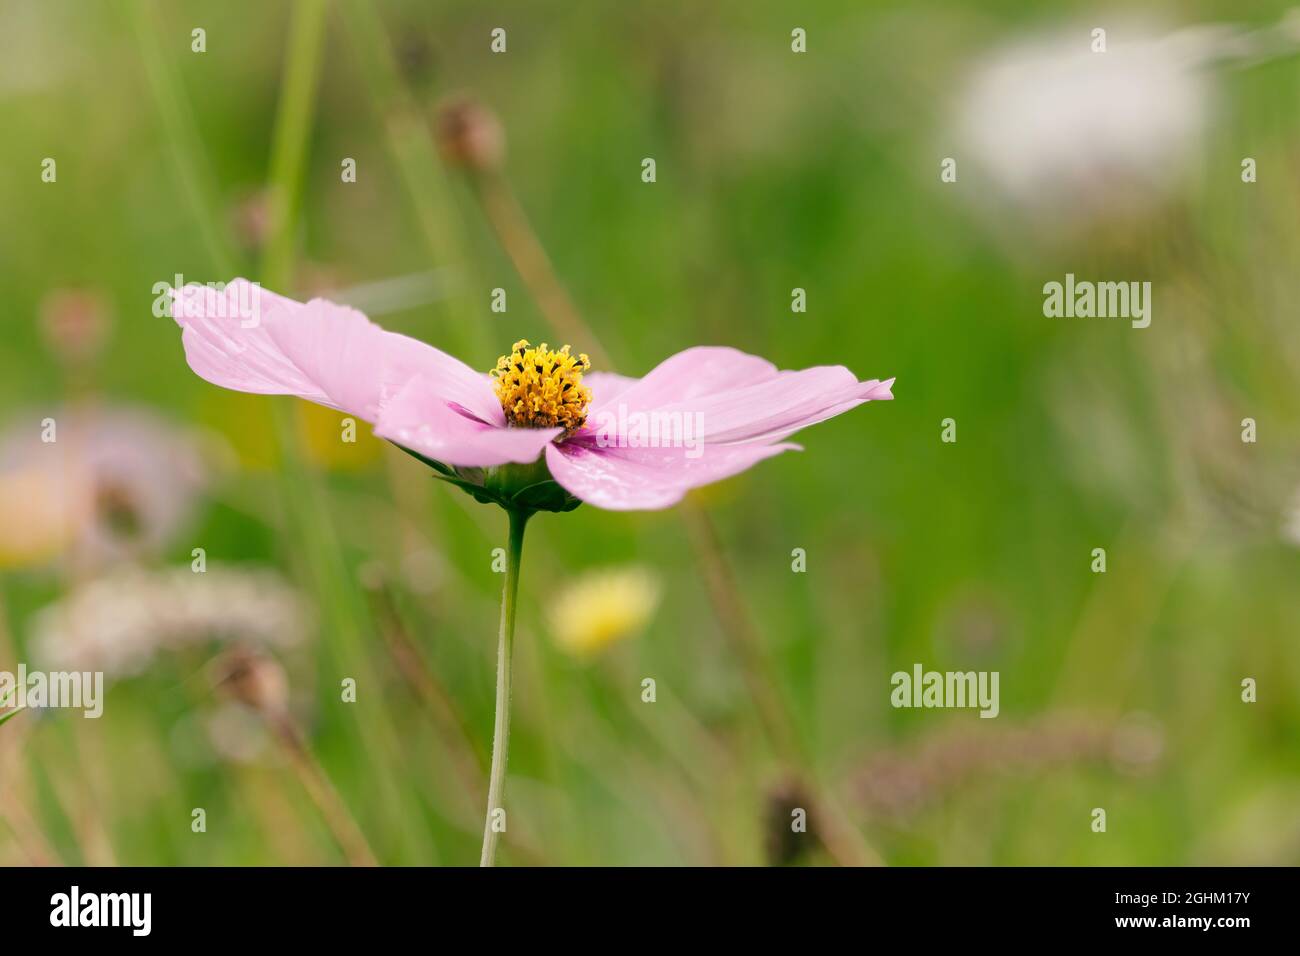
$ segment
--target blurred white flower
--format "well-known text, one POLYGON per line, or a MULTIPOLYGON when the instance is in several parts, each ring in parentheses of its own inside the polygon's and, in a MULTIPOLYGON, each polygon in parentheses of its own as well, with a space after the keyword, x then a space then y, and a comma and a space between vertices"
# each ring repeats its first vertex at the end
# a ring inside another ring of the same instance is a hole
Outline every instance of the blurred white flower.
POLYGON ((38 562, 66 550, 81 562, 97 564, 159 551, 189 518, 195 498, 207 483, 207 469, 201 441, 191 432, 171 424, 148 410, 126 406, 89 406, 17 415, 0 435, 0 566, 38 562), (42 441, 44 419, 53 419, 56 441, 42 441))
POLYGON ((110 677, 135 675, 149 665, 158 652, 213 641, 231 641, 286 649, 302 642, 308 630, 308 611, 298 595, 277 573, 266 569, 212 568, 195 574, 188 565, 156 571, 128 567, 76 587, 68 596, 40 610, 30 621, 31 645, 37 658, 54 669, 105 671, 110 677))
POLYGON ((550 603, 548 616, 551 635, 560 648, 579 658, 594 656, 608 647, 643 630, 659 603, 661 588, 658 578, 647 568, 632 566, 607 568, 586 572, 569 585, 550 603))
POLYGON ((957 118, 958 157, 971 157, 1004 197, 1029 211, 1087 216, 1098 203, 1143 202, 1174 189, 1196 153, 1210 115, 1214 82, 1205 68, 1233 32, 1227 27, 1198 28, 1162 36, 1110 22, 1104 52, 1093 52, 1091 31, 1086 25, 1012 45, 980 62, 963 88, 957 118))
POLYGON ((1252 31, 1228 24, 1206 24, 1169 32, 1105 17, 1105 52, 1094 52, 1092 22, 1021 40, 982 59, 962 85, 954 122, 957 160, 969 157, 995 188, 996 196, 1038 220, 1065 230, 1117 211, 1138 212, 1177 191, 1200 154, 1200 143, 1214 115, 1217 80, 1215 68, 1226 64, 1249 65, 1295 51, 1300 41, 1300 17, 1290 13, 1274 26, 1252 31))

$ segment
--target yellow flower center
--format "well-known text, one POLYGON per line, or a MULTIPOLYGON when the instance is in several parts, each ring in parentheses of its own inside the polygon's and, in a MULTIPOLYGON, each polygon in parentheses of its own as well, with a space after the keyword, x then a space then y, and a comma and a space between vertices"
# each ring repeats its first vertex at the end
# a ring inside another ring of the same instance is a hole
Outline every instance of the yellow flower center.
POLYGON ((545 342, 534 348, 526 339, 514 343, 511 354, 500 357, 491 373, 494 379, 494 388, 509 422, 517 427, 538 428, 563 427, 567 436, 578 430, 584 422, 591 397, 591 390, 582 384, 582 374, 591 367, 587 354, 571 355, 568 344, 558 351, 550 349, 545 342))

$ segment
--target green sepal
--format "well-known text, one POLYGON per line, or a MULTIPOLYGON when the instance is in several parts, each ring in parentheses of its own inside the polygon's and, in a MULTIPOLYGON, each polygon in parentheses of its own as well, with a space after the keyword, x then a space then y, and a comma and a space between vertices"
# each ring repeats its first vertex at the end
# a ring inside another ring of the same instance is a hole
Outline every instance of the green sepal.
POLYGON ((426 457, 410 449, 397 445, 405 452, 428 466, 434 473, 434 477, 460 488, 480 503, 496 504, 506 510, 527 513, 541 512, 564 513, 576 509, 582 502, 567 491, 550 476, 544 457, 526 465, 510 464, 485 468, 472 468, 460 469, 426 457))
POLYGON ((539 511, 562 513, 573 511, 582 504, 581 500, 573 496, 557 482, 552 479, 547 479, 524 487, 514 494, 510 505, 517 510, 534 512, 539 511))

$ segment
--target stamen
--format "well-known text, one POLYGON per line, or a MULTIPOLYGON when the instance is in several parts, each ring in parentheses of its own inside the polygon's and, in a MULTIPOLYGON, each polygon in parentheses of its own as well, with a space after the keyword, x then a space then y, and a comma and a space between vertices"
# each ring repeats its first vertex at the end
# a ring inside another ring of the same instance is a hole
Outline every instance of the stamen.
POLYGON ((542 343, 534 349, 526 339, 514 344, 510 353, 500 358, 492 372, 495 390, 508 420, 513 426, 535 428, 562 427, 568 437, 583 425, 591 395, 590 389, 581 384, 583 372, 591 368, 587 354, 571 355, 568 344, 557 351, 542 343))

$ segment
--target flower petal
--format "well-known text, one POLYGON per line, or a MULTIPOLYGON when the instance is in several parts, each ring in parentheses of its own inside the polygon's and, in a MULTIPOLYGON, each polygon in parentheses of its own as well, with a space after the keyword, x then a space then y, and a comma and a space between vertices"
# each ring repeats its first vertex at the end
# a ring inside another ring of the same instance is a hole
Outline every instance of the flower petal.
POLYGON ((381 406, 413 377, 420 374, 436 382, 445 396, 492 425, 505 422, 487 375, 476 372, 460 361, 416 339, 383 330, 358 311, 320 299, 301 304, 238 278, 221 288, 191 285, 180 290, 173 302, 173 316, 182 329, 187 361, 195 372, 212 383, 235 390, 267 394, 290 394, 374 421, 381 406))
POLYGON ((869 401, 893 400, 891 388, 895 378, 882 381, 875 380, 859 383, 859 387, 853 390, 853 396, 842 401, 824 405, 816 412, 805 409, 795 414, 785 416, 782 422, 764 430, 752 431, 753 425, 745 429, 745 437, 728 439, 729 442, 753 443, 781 440, 804 428, 836 416, 869 401))
POLYGON ((712 445, 698 448, 698 457, 689 457, 690 448, 597 448, 585 441, 570 440, 562 444, 547 446, 546 453, 548 466, 554 479, 570 493, 588 503, 607 510, 653 510, 666 508, 678 503, 688 490, 732 476, 767 458, 788 450, 798 450, 799 446, 791 444, 712 445))
POLYGON ((893 380, 883 384, 877 381, 859 382, 852 372, 842 366, 824 366, 797 371, 782 371, 775 377, 760 383, 686 401, 675 402, 649 411, 668 421, 695 415, 693 435, 709 443, 743 443, 776 439, 844 412, 876 397, 892 397, 889 388, 893 380))
POLYGON ((697 347, 680 352, 659 365, 642 379, 594 389, 585 434, 631 435, 637 430, 690 435, 709 443, 729 444, 776 440, 868 401, 892 398, 889 388, 894 380, 861 382, 844 366, 824 366, 796 371, 783 371, 761 358, 726 347, 697 347), (644 416, 659 417, 657 425, 644 416))
POLYGON ((564 431, 560 428, 542 429, 515 428, 487 423, 466 415, 449 402, 441 386, 421 377, 412 380, 382 407, 374 432, 376 436, 391 440, 424 456, 449 464, 464 467, 485 467, 513 462, 526 463, 535 461, 546 447, 564 431))
POLYGON ((583 384, 589 387, 592 393, 591 407, 596 408, 615 399, 629 388, 641 380, 612 372, 598 371, 584 373, 583 384))
POLYGON ((606 396, 593 394, 592 411, 616 398, 630 409, 646 409, 673 402, 684 401, 767 380, 775 376, 778 371, 774 365, 766 360, 729 347, 704 346, 687 349, 668 358, 630 386, 606 396))

